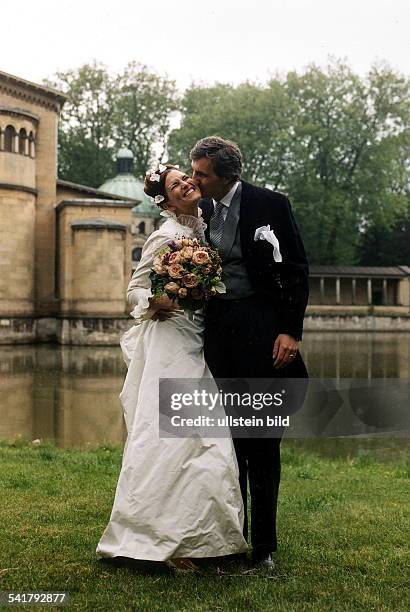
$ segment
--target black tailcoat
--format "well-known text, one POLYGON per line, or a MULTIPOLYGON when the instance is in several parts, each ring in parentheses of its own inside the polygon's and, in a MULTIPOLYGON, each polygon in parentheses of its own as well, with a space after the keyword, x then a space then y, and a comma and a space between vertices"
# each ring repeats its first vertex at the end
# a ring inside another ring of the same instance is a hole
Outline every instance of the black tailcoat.
MULTIPOLYGON (((242 180, 242 188, 239 224, 243 261, 253 285, 258 293, 266 296, 274 307, 276 316, 280 319, 279 332, 288 334, 297 340, 302 339, 303 319, 309 296, 308 279, 308 263, 304 248, 289 200, 284 194, 255 186, 242 180), (279 264, 273 260, 273 246, 265 240, 254 240, 255 232, 259 227, 269 225, 279 241, 282 260, 279 264)), ((203 199, 200 203, 204 220, 208 225, 206 236, 209 242, 209 221, 213 211, 213 204, 211 199, 203 199)))

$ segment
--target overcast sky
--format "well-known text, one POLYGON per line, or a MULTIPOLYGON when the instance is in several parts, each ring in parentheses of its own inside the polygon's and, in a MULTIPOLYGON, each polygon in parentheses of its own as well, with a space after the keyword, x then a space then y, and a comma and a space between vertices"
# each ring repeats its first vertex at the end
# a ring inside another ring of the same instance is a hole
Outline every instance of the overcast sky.
POLYGON ((38 82, 60 70, 73 68, 97 58, 114 71, 121 70, 128 61, 135 60, 175 79, 182 89, 192 82, 224 82, 237 83, 244 80, 263 81, 276 71, 301 70, 312 61, 324 66, 329 55, 347 60, 356 72, 364 74, 375 60, 385 60, 395 69, 410 75, 410 0, 217 0, 43 0, 1 0, 0 70, 38 82))

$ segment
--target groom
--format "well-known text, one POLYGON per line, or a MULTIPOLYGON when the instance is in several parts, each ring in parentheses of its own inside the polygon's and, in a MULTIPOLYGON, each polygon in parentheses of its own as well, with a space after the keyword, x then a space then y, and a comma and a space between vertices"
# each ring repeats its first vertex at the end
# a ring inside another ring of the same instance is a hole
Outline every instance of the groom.
MULTIPOLYGON (((308 265, 302 241, 287 197, 281 193, 254 186, 241 180, 242 156, 237 144, 219 137, 213 136, 202 139, 195 145, 190 154, 194 180, 200 188, 203 199, 200 204, 207 227, 207 240, 220 252, 226 293, 213 298, 208 305, 205 322, 205 358, 215 378, 261 378, 286 377, 307 378, 307 372, 297 347, 302 337, 303 321, 308 298, 308 265), (267 240, 268 234, 263 234, 264 230, 273 230, 272 243, 267 240), (266 239, 257 239, 262 233, 266 239)), ((280 437, 267 439, 235 438, 234 442, 239 468, 239 477, 245 512, 244 537, 248 536, 247 517, 247 498, 248 480, 251 496, 251 537, 254 563, 273 568, 272 552, 277 549, 276 526, 276 515, 280 476, 280 437)))

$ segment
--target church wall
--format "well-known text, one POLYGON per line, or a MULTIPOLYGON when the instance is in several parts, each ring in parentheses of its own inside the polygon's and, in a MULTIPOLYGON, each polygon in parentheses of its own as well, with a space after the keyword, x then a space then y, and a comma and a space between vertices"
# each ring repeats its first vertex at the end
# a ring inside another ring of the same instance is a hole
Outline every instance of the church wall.
POLYGON ((128 313, 130 309, 126 302, 126 290, 131 273, 131 239, 130 228, 132 203, 88 200, 73 200, 60 203, 57 208, 58 232, 58 261, 59 265, 58 292, 61 308, 58 335, 59 342, 65 344, 117 344, 121 334, 129 325, 128 313))
POLYGON ((34 194, 16 190, 0 189, 0 316, 26 315, 33 315, 34 311, 34 238, 36 198, 34 194))
POLYGON ((57 137, 58 113, 60 106, 58 101, 38 91, 31 92, 23 85, 14 84, 10 85, 0 83, 0 97, 2 105, 11 108, 17 107, 38 117, 38 122, 35 147, 35 186, 38 191, 36 207, 35 234, 35 262, 34 266, 35 276, 35 300, 37 316, 47 316, 55 314, 59 307, 54 295, 55 255, 55 216, 54 207, 56 200, 57 154, 57 137))
POLYGON ((126 288, 124 262, 126 247, 126 235, 124 231, 101 229, 85 229, 73 231, 73 245, 74 259, 72 268, 73 274, 73 296, 71 312, 75 313, 95 315, 99 314, 110 315, 125 313, 125 292, 126 288))

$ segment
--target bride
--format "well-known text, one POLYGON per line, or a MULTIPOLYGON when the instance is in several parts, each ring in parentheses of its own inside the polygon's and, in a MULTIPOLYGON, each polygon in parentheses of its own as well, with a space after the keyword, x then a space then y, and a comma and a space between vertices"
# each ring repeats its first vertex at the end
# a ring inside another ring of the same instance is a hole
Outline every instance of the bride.
POLYGON ((128 287, 128 300, 135 305, 132 315, 140 322, 122 336, 121 344, 128 371, 120 397, 128 434, 110 520, 98 544, 96 552, 99 558, 120 556, 142 560, 161 561, 223 556, 247 551, 247 544, 242 535, 243 507, 238 477, 238 469, 231 438, 160 438, 158 431, 158 378, 212 378, 203 356, 203 315, 199 312, 192 320, 167 297, 152 299, 149 276, 155 256, 171 240, 183 237, 204 239, 204 224, 198 212, 199 190, 191 179, 172 165, 160 166, 146 176, 144 190, 163 210, 162 214, 167 219, 159 229, 151 234, 144 246, 141 259, 128 287))

